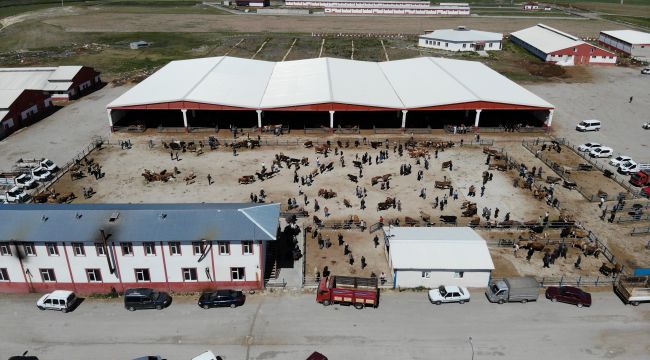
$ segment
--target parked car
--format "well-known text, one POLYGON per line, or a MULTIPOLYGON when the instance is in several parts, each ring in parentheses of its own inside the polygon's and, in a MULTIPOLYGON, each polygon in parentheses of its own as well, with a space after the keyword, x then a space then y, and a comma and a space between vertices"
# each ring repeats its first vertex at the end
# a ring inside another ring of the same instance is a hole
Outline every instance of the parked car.
POLYGON ((619 155, 615 157, 611 159, 610 159, 609 163, 610 165, 618 167, 618 165, 627 161, 631 160, 633 159, 629 156, 623 155, 619 155))
POLYGON ((124 296, 125 308, 131 311, 142 309, 156 309, 160 310, 169 306, 172 302, 172 298, 167 292, 161 292, 148 288, 133 288, 126 290, 124 296))
POLYGON ((576 125, 576 130, 579 131, 584 131, 582 132, 589 131, 599 131, 601 128, 601 122, 598 120, 585 120, 576 125))
POLYGON ((642 128, 646 130, 650 129, 650 124, 649 122, 645 122, 642 126, 642 128))
POLYGON ((245 301, 246 297, 241 291, 229 290, 219 290, 212 292, 203 292, 198 301, 198 305, 204 309, 208 309, 212 307, 229 307, 234 308, 243 305, 245 301))
POLYGON ((467 288, 463 287, 453 286, 448 286, 442 285, 435 289, 430 290, 428 295, 431 302, 437 305, 444 303, 457 302, 461 304, 465 302, 470 300, 470 294, 467 288))
POLYGON ((37 302, 37 307, 41 310, 58 310, 67 313, 75 304, 77 300, 75 293, 71 291, 63 290, 56 290, 51 293, 43 295, 37 302))
POLYGON ((27 355, 29 351, 25 351, 22 355, 12 356, 8 359, 11 360, 39 360, 39 358, 35 356, 31 356, 27 355))
POLYGON ((592 149, 589 153, 589 156, 595 158, 608 158, 613 156, 613 149, 609 147, 603 146, 601 147, 596 148, 592 149))
POLYGON ((583 144, 578 147, 578 150, 582 152, 587 152, 595 148, 603 146, 601 144, 592 142, 588 142, 588 143, 583 144))
POLYGON ((558 301, 575 305, 578 307, 591 306, 592 302, 591 295, 588 293, 578 288, 569 286, 563 286, 559 287, 551 287, 547 288, 546 293, 546 298, 547 298, 554 302, 558 301))
POLYGON ((51 179, 52 178, 52 174, 48 170, 43 167, 39 167, 32 170, 31 174, 34 179, 38 181, 47 181, 51 179))
POLYGON ((650 75, 650 67, 647 67, 641 70, 641 74, 648 75, 650 75))

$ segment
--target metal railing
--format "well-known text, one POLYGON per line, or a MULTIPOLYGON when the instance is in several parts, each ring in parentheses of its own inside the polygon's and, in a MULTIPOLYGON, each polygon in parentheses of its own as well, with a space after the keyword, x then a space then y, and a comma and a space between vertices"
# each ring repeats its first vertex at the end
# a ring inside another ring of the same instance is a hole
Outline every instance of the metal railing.
MULTIPOLYGON (((587 277, 579 276, 575 277, 567 276, 562 276, 560 277, 536 277, 536 279, 539 283, 541 288, 552 286, 573 286, 577 287, 586 286, 612 286, 617 277, 603 277, 599 276, 595 277, 587 277)), ((501 278, 493 278, 493 281, 497 281, 502 280, 501 278)))
MULTIPOLYGON (((110 143, 106 140, 100 137, 94 137, 90 144, 85 147, 80 151, 69 161, 63 165, 59 166, 59 170, 55 174, 52 179, 34 188, 32 193, 35 195, 40 194, 51 186, 57 181, 65 174, 66 174, 71 167, 77 164, 77 160, 81 160, 89 154, 95 149, 103 145, 107 145, 110 143)), ((27 202, 33 202, 33 197, 32 196, 27 202)))
POLYGON ((630 233, 631 236, 635 236, 642 235, 650 234, 650 227, 634 227, 630 233))
POLYGON ((633 222, 644 221, 650 220, 650 214, 646 214, 644 215, 635 215, 619 216, 616 220, 617 223, 633 222))

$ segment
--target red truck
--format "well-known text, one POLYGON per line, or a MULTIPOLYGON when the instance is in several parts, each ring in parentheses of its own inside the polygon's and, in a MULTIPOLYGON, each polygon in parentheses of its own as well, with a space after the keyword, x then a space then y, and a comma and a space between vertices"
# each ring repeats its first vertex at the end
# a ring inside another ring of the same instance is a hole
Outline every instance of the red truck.
POLYGON ((367 306, 377 307, 379 299, 379 291, 377 278, 364 278, 344 276, 331 276, 321 279, 317 293, 316 301, 327 307, 333 303, 337 303, 345 305, 354 305, 355 308, 362 309, 367 306))
POLYGON ((650 171, 644 170, 643 170, 631 175, 629 182, 633 185, 641 187, 642 186, 650 185, 650 171))

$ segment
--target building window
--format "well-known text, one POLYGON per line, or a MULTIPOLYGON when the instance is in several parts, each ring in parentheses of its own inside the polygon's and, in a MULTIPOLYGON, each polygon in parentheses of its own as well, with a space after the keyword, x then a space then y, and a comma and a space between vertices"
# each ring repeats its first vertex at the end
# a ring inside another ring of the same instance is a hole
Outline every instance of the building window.
POLYGON ((9 244, 4 244, 0 245, 0 255, 5 256, 10 256, 12 255, 11 248, 9 244))
POLYGON ((431 272, 429 271, 422 271, 422 278, 430 278, 431 276, 431 272))
POLYGON ((59 256, 59 252, 56 243, 51 243, 46 245, 47 249, 47 252, 49 256, 59 256))
POLYGON ((445 43, 445 47, 448 47, 448 43, 445 43))
POLYGON ((492 48, 493 44, 494 43, 488 43, 488 47, 492 48))
POLYGON ((192 242, 193 255, 202 255, 204 250, 203 251, 204 247, 202 242, 192 242))
POLYGON ((35 247, 33 242, 29 242, 31 243, 24 243, 23 245, 25 254, 28 256, 36 256, 36 254, 35 247))
POLYGON ((245 255, 252 255, 253 253, 253 241, 242 241, 242 253, 245 255))
POLYGON ((54 269, 40 269, 40 273, 42 281, 45 282, 56 282, 56 278, 55 274, 54 269))
POLYGON ((100 269, 86 269, 87 279, 88 277, 88 282, 102 282, 102 277, 100 269))
POLYGON ((466 48, 466 45, 468 44, 463 44, 463 46, 461 47, 466 48))
POLYGON ((145 256, 154 256, 156 255, 155 244, 154 242, 144 242, 143 245, 145 256))
POLYGON ((73 251, 74 255, 77 256, 85 256, 85 249, 83 244, 81 243, 72 243, 73 251))
POLYGON ((464 276, 464 272, 454 272, 453 277, 454 278, 463 278, 464 276))
POLYGON ((573 50, 575 52, 577 52, 577 48, 574 47, 573 50))
POLYGON ((104 247, 102 243, 95 243, 95 247, 97 255, 98 256, 106 256, 106 252, 104 247))
POLYGON ((183 279, 185 281, 196 281, 198 280, 197 273, 197 269, 195 268, 184 268, 182 269, 183 279))
POLYGON ((181 255, 181 249, 180 242, 169 242, 169 249, 170 255, 181 255))
POLYGON ((133 256, 133 246, 131 242, 121 242, 120 245, 122 251, 122 255, 125 256, 133 256))
POLYGON ((594 53, 594 48, 590 48, 590 53, 594 53))
POLYGON ((230 244, 227 242, 218 242, 219 255, 229 255, 230 253, 230 244))
POLYGON ((136 282, 147 282, 151 281, 149 269, 133 269, 135 270, 136 282))
POLYGON ((231 280, 245 280, 245 269, 242 267, 235 267, 231 268, 231 280))
POLYGON ((7 269, 5 268, 0 268, 0 281, 10 281, 7 269))

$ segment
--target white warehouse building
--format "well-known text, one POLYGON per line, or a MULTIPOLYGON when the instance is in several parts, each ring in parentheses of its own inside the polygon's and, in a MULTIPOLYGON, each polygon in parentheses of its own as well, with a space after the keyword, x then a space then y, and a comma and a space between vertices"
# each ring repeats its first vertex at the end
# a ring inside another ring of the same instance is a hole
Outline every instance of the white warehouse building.
POLYGON ((471 228, 467 227, 384 227, 385 241, 387 249, 388 259, 394 282, 392 287, 411 288, 418 287, 435 288, 441 285, 450 285, 470 287, 487 287, 494 265, 485 240, 471 228))
POLYGON ((420 36, 418 46, 428 48, 440 49, 450 51, 493 51, 502 49, 502 44, 503 34, 469 29, 463 26, 460 26, 455 29, 444 29, 432 31, 420 36))

